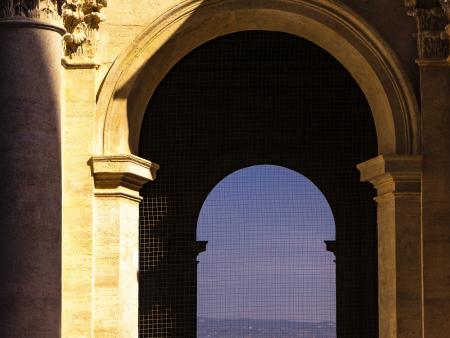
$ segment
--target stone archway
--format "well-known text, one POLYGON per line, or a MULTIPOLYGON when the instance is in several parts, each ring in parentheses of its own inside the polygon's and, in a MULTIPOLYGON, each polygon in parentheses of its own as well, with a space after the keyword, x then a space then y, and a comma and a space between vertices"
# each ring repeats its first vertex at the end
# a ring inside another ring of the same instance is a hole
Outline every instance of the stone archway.
POLYGON ((369 25, 349 9, 328 1, 284 0, 249 1, 241 0, 212 1, 187 0, 167 11, 147 27, 141 35, 121 54, 112 67, 100 91, 96 120, 96 154, 115 154, 136 153, 141 120, 154 90, 170 69, 189 52, 204 43, 217 37, 235 32, 249 30, 266 30, 290 33, 309 40, 325 49, 346 67, 365 93, 374 116, 381 154, 414 154, 419 152, 418 105, 412 89, 395 55, 369 25), (139 86, 144 79, 147 86, 139 86))
POLYGON ((289 33, 308 39, 325 49, 343 64, 361 87, 372 109, 377 131, 380 156, 359 166, 363 180, 370 180, 378 188, 379 266, 379 285, 380 337, 419 337, 422 331, 420 213, 420 194, 421 166, 419 138, 418 106, 411 87, 394 55, 385 44, 362 19, 348 9, 326 1, 284 0, 248 1, 244 0, 208 1, 188 0, 168 10, 154 22, 126 49, 112 67, 100 91, 96 119, 96 135, 95 154, 92 161, 96 189, 94 229, 94 285, 95 290, 93 331, 95 335, 109 334, 124 337, 137 337, 138 285, 137 286, 138 216, 139 189, 144 182, 155 177, 156 165, 136 157, 141 122, 149 100, 157 86, 174 64, 189 52, 207 41, 229 33, 247 30, 269 30, 289 33), (144 80, 147 86, 139 86, 144 80))

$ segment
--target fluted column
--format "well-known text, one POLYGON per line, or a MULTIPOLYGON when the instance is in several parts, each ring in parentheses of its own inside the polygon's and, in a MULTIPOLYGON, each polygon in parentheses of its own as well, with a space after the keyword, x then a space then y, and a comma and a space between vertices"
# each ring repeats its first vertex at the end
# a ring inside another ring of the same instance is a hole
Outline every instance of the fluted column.
POLYGON ((63 28, 32 18, 20 17, 0 18, 0 206, 1 210, 0 225, 0 309, 0 337, 60 337, 61 313, 61 153, 60 130, 61 100, 61 36, 64 32, 63 28))
POLYGON ((377 190, 378 250, 379 308, 379 338, 417 338, 422 337, 423 322, 422 279, 422 236, 421 213, 421 191, 422 161, 420 156, 385 156, 381 155, 357 166, 361 173, 361 180, 371 182, 377 190))

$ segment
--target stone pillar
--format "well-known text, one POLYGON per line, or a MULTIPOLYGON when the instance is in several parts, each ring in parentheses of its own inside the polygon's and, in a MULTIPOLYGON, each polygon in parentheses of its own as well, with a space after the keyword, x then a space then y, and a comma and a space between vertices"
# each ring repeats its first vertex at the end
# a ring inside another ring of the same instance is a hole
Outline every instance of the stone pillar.
POLYGON ((422 183, 423 259, 424 338, 449 338, 450 326, 449 314, 450 310, 450 179, 450 37, 450 0, 407 0, 406 3, 409 8, 409 14, 415 17, 417 25, 418 64, 420 68, 421 119, 422 131, 423 176, 422 183))
POLYGON ((424 278, 425 336, 433 338, 445 338, 450 336, 450 322, 449 318, 450 310, 450 61, 442 60, 422 60, 418 61, 421 77, 422 132, 423 170, 423 212, 424 278))
POLYGON ((376 198, 378 206, 377 216, 378 222, 378 261, 379 297, 379 337, 384 338, 416 338, 423 337, 422 262, 421 190, 422 161, 420 156, 384 156, 380 156, 358 165, 362 181, 369 181, 376 187, 378 194, 376 198))
POLYGON ((93 336, 98 338, 109 337, 134 338, 138 337, 138 290, 139 228, 139 204, 141 200, 139 189, 149 180, 155 179, 157 165, 132 155, 121 156, 101 156, 92 158, 92 165, 95 183, 95 211, 93 235, 93 336))
POLYGON ((61 153, 60 137, 61 89, 61 39, 64 29, 36 19, 14 17, 0 19, 0 203, 1 208, 0 227, 0 308, 0 337, 60 337, 61 316, 61 153))
POLYGON ((92 227, 94 196, 94 187, 92 181, 91 168, 86 161, 92 156, 92 151, 96 95, 96 64, 92 62, 69 62, 64 59, 64 108, 62 119, 62 142, 63 146, 62 157, 63 161, 62 170, 63 181, 62 190, 63 203, 62 208, 62 312, 62 337, 67 338, 90 337, 92 322, 92 237, 93 231, 92 227))

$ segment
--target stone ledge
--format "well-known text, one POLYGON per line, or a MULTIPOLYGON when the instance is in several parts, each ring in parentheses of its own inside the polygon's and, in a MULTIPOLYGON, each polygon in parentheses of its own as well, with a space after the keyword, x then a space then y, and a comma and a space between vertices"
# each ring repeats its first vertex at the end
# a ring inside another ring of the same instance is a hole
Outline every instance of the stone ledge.
POLYGON ((160 167, 156 164, 133 155, 113 155, 111 156, 92 156, 91 161, 92 173, 94 178, 95 190, 94 195, 97 197, 106 197, 110 198, 125 197, 136 201, 140 201, 139 190, 147 181, 156 179, 156 172, 160 167))
POLYGON ((66 69, 98 69, 101 65, 93 61, 86 61, 78 60, 74 61, 66 58, 67 57, 62 57, 61 62, 62 66, 66 69))
POLYGON ((447 60, 445 59, 418 59, 414 62, 417 62, 415 63, 422 67, 424 66, 443 67, 450 67, 450 56, 447 60))
POLYGON ((420 193, 421 189, 422 169, 422 157, 417 155, 380 155, 356 166, 360 172, 360 181, 372 183, 377 190, 379 197, 389 193, 404 194, 415 194, 420 193))

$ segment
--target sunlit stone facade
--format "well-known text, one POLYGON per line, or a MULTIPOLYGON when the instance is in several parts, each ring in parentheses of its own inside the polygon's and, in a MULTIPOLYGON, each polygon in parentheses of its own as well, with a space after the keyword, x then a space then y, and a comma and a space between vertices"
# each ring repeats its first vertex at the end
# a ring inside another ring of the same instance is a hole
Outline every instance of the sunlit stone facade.
POLYGON ((379 288, 379 337, 446 338, 450 330, 450 146, 450 108, 449 5, 447 0, 364 1, 356 0, 120 0, 1 0, 0 5, 0 88, 2 209, 1 226, 2 265, 0 273, 2 314, 0 329, 1 337, 138 337, 138 244, 139 190, 146 181, 155 179, 158 165, 137 156, 141 121, 153 92, 172 66, 193 49, 214 38, 230 33, 248 30, 270 30, 290 33, 309 40, 325 49, 348 69, 367 97, 377 128, 379 156, 358 165, 362 180, 373 183, 378 192, 379 288))

